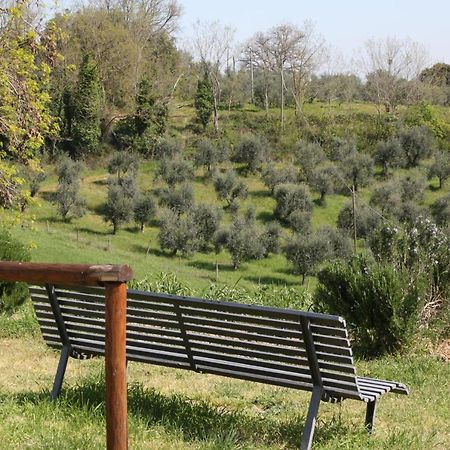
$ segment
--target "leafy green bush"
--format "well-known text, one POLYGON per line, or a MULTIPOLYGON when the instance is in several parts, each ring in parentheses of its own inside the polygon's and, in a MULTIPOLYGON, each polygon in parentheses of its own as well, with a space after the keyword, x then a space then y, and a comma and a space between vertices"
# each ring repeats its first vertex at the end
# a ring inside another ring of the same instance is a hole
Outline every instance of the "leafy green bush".
MULTIPOLYGON (((30 252, 21 242, 13 238, 9 232, 4 228, 0 226, 0 261, 30 261, 30 252)), ((11 311, 22 303, 29 297, 27 284, 22 283, 0 282, 0 312, 5 311, 11 311)))
POLYGON ((348 263, 337 261, 329 265, 320 271, 318 275, 318 284, 314 298, 315 308, 320 311, 341 315, 346 318, 352 337, 355 341, 354 349, 364 356, 375 356, 401 349, 409 340, 414 331, 423 302, 422 285, 417 278, 413 284, 406 269, 396 269, 390 264, 375 261, 365 256, 356 256, 348 263))

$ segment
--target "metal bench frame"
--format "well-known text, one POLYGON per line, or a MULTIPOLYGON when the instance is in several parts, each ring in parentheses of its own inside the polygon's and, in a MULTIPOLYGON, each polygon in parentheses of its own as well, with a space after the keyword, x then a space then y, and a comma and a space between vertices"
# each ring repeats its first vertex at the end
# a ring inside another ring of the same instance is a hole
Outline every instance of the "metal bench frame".
MULTIPOLYGON (((407 387, 400 383, 357 376, 345 320, 339 316, 243 304, 129 290, 127 310, 127 359, 142 362, 190 370, 201 373, 208 373, 312 392, 300 448, 306 450, 311 448, 320 401, 336 403, 348 398, 367 402, 365 422, 368 431, 374 430, 376 400, 385 393, 409 394, 407 387)), ((31 286, 30 292, 44 339, 48 345, 61 351, 51 396, 54 400, 60 393, 69 357, 81 359, 104 355, 104 317, 105 309, 104 290, 100 287, 61 288, 46 284, 45 287, 31 286)))

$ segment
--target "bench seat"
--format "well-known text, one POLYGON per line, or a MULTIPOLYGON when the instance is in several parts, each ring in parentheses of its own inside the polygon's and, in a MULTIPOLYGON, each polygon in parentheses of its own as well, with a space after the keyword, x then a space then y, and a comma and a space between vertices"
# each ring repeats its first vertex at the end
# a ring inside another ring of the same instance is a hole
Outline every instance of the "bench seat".
MULTIPOLYGON (((301 448, 306 450, 311 447, 317 413, 321 401, 336 403, 346 398, 367 402, 366 425, 369 430, 373 428, 376 402, 380 396, 389 392, 408 395, 408 389, 402 383, 357 376, 345 320, 339 316, 285 309, 129 290, 127 296, 127 339, 126 348, 128 360, 224 376, 312 392, 301 448)), ((60 394, 68 357, 82 359, 105 355, 105 300, 104 289, 100 287, 88 287, 67 288, 51 285, 29 287, 32 300, 44 340, 49 346, 62 351, 52 392, 52 399, 60 394)))

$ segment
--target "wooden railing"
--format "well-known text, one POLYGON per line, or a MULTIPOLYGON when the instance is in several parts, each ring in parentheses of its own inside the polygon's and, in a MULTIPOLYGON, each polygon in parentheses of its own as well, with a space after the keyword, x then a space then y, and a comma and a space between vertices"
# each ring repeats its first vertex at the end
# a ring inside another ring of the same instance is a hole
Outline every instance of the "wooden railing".
POLYGON ((0 280, 33 284, 54 284, 82 286, 105 286, 106 313, 105 318, 105 368, 106 390, 105 394, 106 408, 106 438, 108 450, 124 450, 128 448, 127 390, 126 349, 126 325, 127 291, 126 282, 132 279, 133 275, 132 269, 125 265, 94 265, 0 262, 0 280))

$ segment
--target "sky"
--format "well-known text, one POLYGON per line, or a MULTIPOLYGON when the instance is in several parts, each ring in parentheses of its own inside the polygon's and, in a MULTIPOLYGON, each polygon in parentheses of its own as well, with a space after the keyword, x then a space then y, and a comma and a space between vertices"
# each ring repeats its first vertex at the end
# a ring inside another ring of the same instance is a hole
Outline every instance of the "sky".
POLYGON ((368 39, 394 36, 401 39, 409 38, 424 45, 429 55, 430 63, 441 62, 450 63, 450 0, 284 0, 178 0, 183 8, 179 33, 180 38, 185 39, 192 34, 192 26, 194 22, 219 20, 222 24, 231 26, 236 30, 235 39, 242 43, 258 31, 263 31, 281 23, 292 23, 300 26, 304 20, 311 20, 315 25, 316 31, 320 33, 335 52, 343 55, 346 60, 350 60, 368 39))

